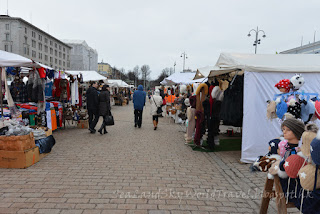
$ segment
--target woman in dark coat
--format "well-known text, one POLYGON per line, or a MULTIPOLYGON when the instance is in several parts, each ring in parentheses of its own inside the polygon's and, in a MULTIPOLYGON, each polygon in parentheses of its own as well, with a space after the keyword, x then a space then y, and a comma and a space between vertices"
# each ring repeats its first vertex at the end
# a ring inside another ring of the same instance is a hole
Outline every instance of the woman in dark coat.
POLYGON ((101 93, 99 95, 99 115, 103 117, 103 122, 99 130, 98 131, 101 135, 102 133, 102 129, 104 130, 104 134, 106 134, 107 133, 105 121, 105 117, 111 113, 110 110, 111 109, 110 104, 110 93, 108 89, 109 86, 107 85, 103 85, 101 93))

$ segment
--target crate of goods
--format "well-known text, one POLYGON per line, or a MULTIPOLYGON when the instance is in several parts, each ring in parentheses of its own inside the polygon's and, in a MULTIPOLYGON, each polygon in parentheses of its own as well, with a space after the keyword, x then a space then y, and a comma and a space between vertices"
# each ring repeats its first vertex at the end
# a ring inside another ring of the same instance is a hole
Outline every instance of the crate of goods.
POLYGON ((0 150, 11 151, 24 151, 35 147, 35 141, 34 136, 32 132, 31 131, 29 135, 15 136, 0 136, 0 150))
POLYGON ((88 129, 89 128, 88 121, 89 120, 79 120, 77 126, 77 128, 84 129, 88 129))
POLYGON ((33 148, 22 151, 10 151, 0 150, 0 168, 26 168, 38 162, 39 160, 39 148, 35 146, 33 148))

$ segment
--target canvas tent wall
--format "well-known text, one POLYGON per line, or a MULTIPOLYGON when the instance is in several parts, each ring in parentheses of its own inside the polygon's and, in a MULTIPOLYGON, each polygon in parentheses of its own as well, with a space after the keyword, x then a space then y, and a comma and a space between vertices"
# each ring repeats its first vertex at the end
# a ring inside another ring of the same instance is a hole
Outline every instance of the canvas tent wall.
POLYGON ((195 75, 195 73, 193 72, 177 72, 173 74, 166 78, 164 78, 164 80, 160 82, 160 84, 165 85, 185 84, 189 84, 193 83, 193 79, 195 75))
POLYGON ((126 87, 124 88, 130 87, 127 83, 122 80, 118 79, 108 79, 107 82, 108 83, 110 87, 126 87))
POLYGON ((73 75, 79 75, 81 73, 83 76, 83 81, 85 82, 94 81, 105 80, 108 78, 106 77, 101 75, 95 71, 65 71, 65 73, 73 75))
POLYGON ((300 89, 306 92, 311 92, 320 93, 320 88, 319 84, 320 80, 320 56, 308 54, 302 55, 286 54, 260 54, 236 54, 222 53, 219 58, 216 64, 219 69, 210 71, 209 77, 241 69, 244 73, 243 127, 241 161, 248 163, 252 162, 260 155, 265 155, 268 151, 268 143, 271 139, 278 138, 281 134, 281 121, 276 119, 269 121, 266 116, 267 100, 272 100, 274 94, 281 93, 273 86, 282 79, 290 79, 296 73, 301 73, 305 79, 305 85, 300 89))
POLYGON ((41 66, 34 62, 32 60, 16 54, 0 50, 0 67, 37 67, 37 68, 41 66))

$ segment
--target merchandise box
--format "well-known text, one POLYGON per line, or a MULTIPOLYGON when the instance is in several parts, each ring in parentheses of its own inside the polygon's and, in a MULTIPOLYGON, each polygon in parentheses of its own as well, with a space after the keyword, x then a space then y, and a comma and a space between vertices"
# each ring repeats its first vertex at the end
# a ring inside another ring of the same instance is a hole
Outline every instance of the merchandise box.
POLYGON ((32 132, 29 133, 31 134, 19 136, 0 136, 0 150, 11 151, 24 151, 35 147, 35 141, 34 136, 32 132))
POLYGON ((84 129, 88 129, 89 127, 88 120, 79 120, 77 126, 77 128, 84 129))
POLYGON ((23 151, 8 151, 0 150, 0 168, 26 168, 38 162, 39 160, 39 148, 37 147, 33 147, 33 148, 23 151))

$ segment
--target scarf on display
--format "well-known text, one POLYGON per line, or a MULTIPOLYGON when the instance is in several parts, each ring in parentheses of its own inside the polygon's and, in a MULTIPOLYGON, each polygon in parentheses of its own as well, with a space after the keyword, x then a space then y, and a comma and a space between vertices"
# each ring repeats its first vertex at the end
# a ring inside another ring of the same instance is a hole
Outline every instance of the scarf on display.
POLYGON ((6 74, 5 69, 1 68, 0 69, 1 69, 2 85, 4 85, 4 92, 7 98, 8 105, 10 112, 10 113, 12 117, 16 117, 18 112, 18 111, 15 105, 10 92, 7 82, 6 74))
POLYGON ((208 94, 208 87, 206 83, 201 83, 197 89, 196 92, 196 112, 195 116, 196 122, 196 131, 194 139, 194 143, 198 146, 200 146, 200 140, 202 137, 202 123, 204 119, 204 108, 202 104, 205 99, 207 94, 208 94))

